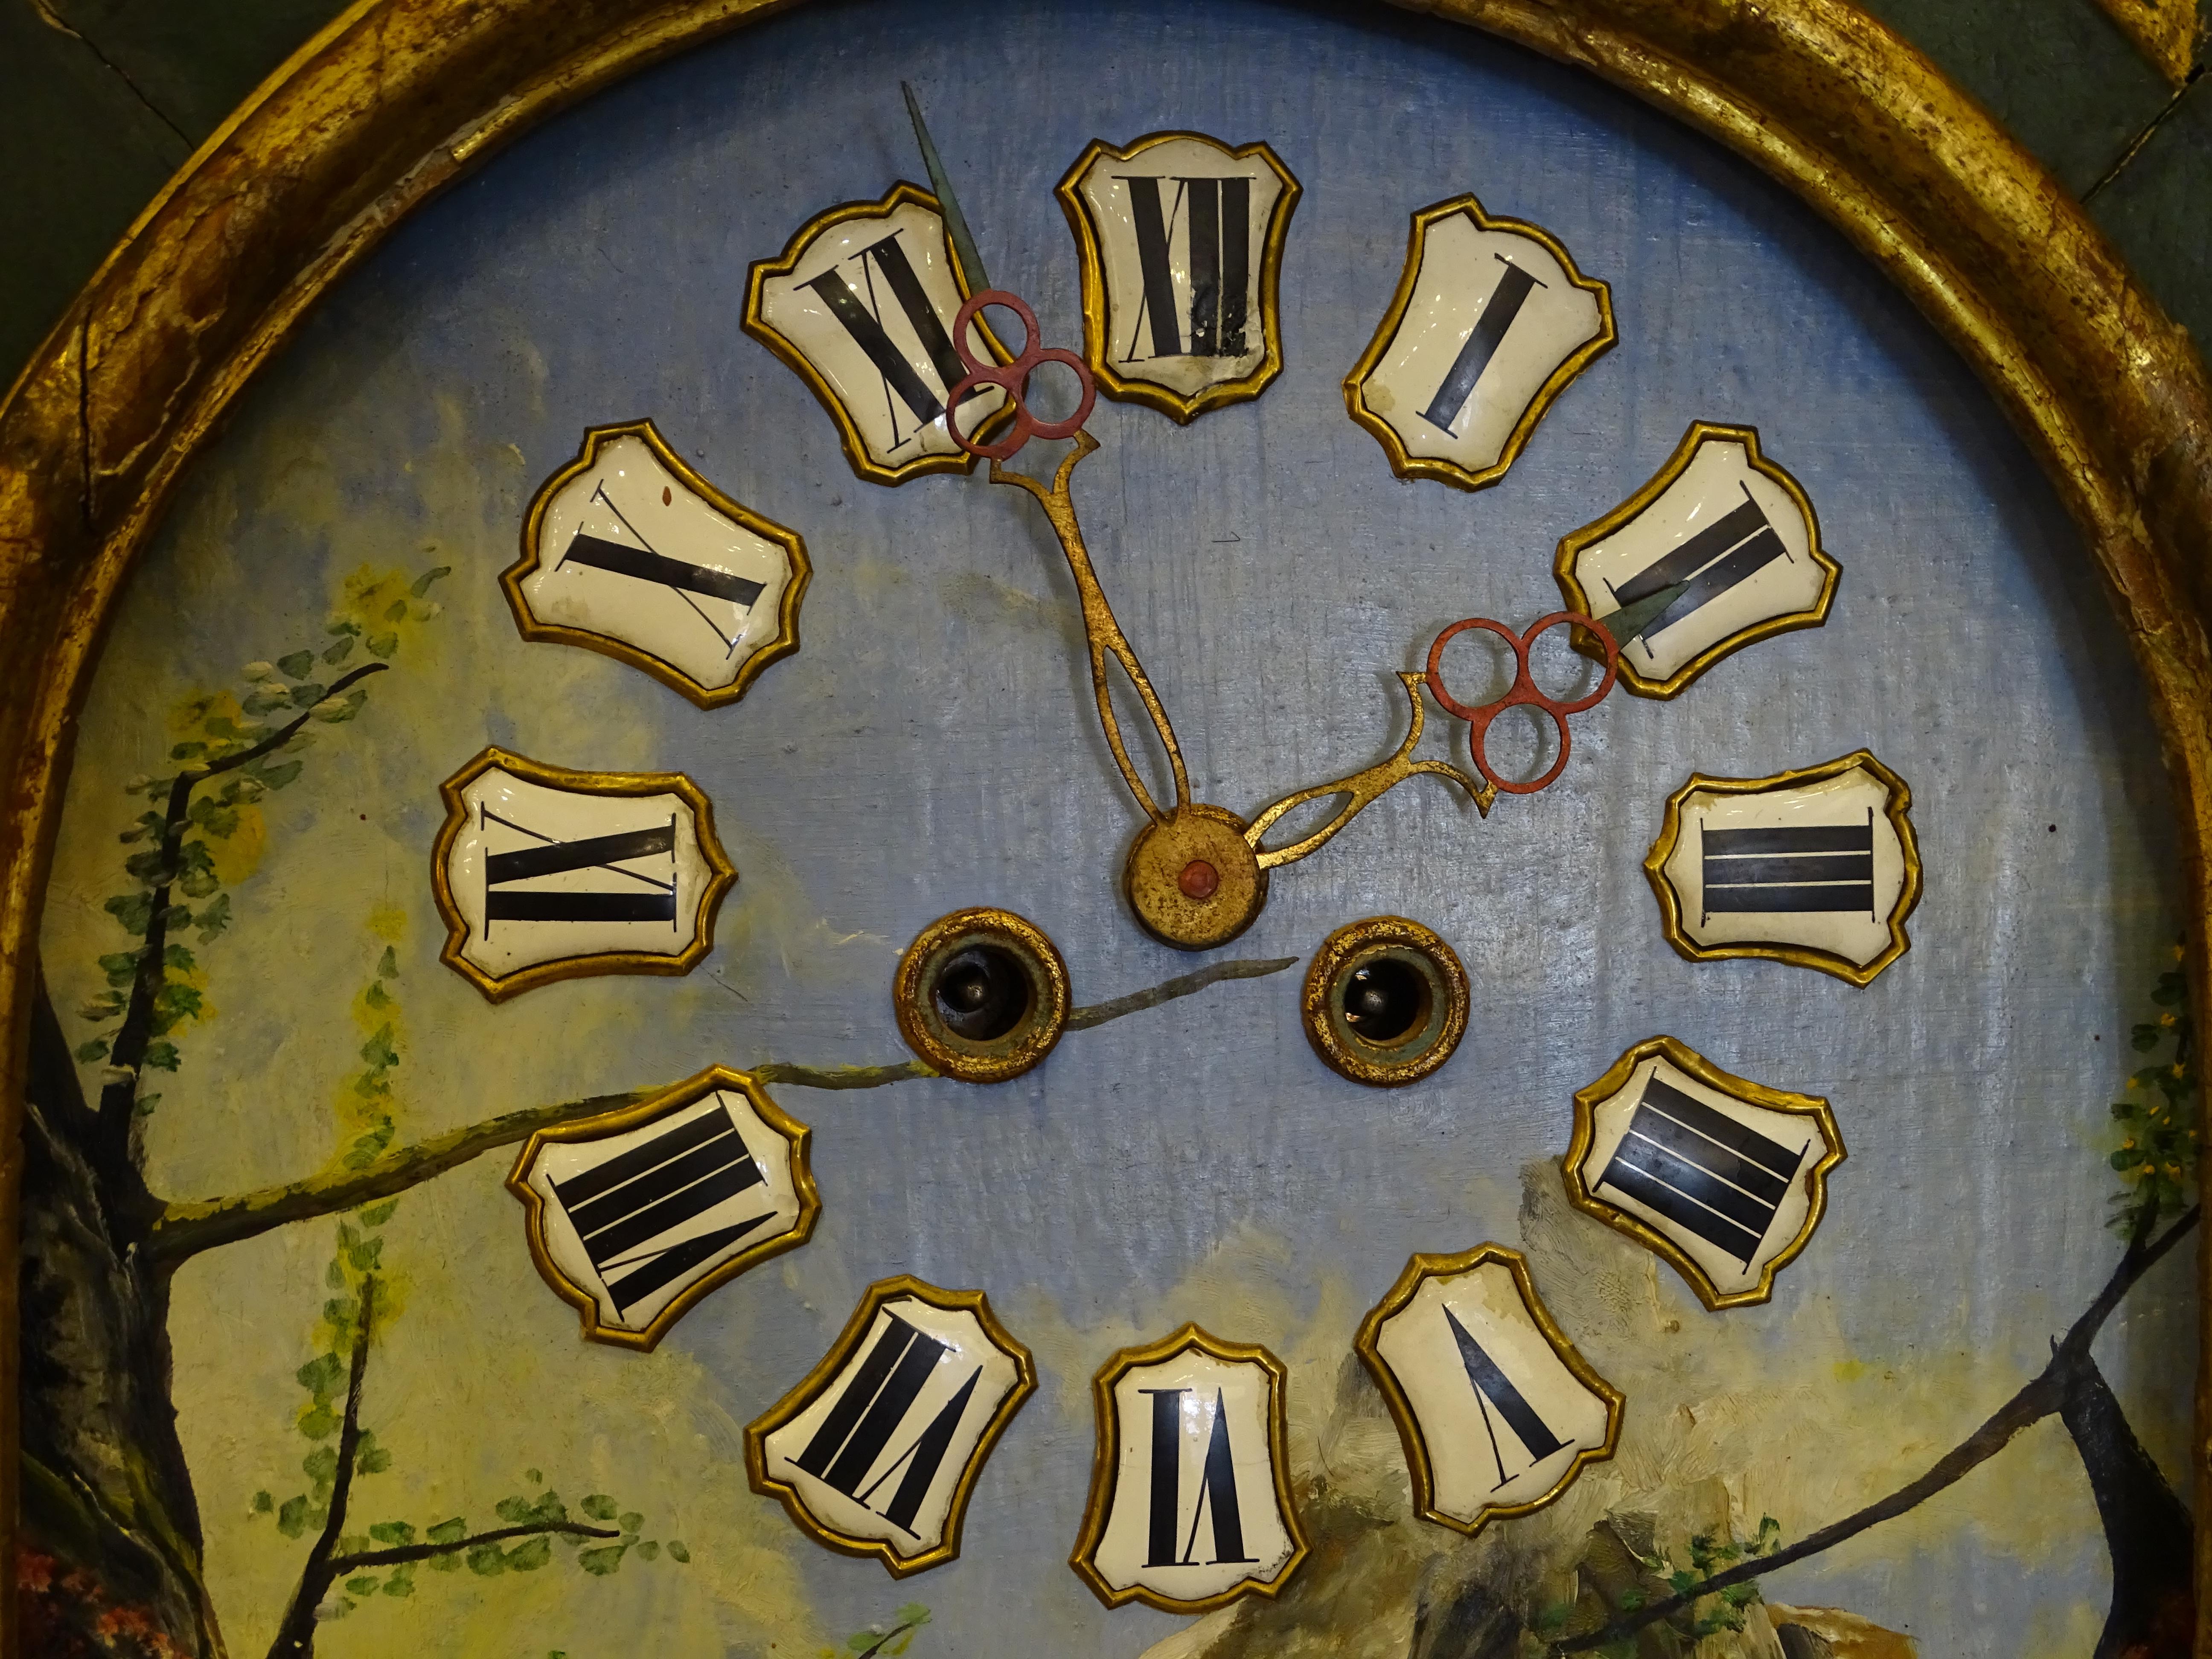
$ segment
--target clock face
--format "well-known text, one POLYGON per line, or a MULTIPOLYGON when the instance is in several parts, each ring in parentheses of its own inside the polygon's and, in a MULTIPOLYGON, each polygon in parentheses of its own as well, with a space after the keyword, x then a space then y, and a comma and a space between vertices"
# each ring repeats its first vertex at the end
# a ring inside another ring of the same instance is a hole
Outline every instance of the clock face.
POLYGON ((1711 1652, 2074 1654, 2152 1620, 2182 1559, 2195 1310, 2181 1250, 2133 1275, 2095 1345, 2045 1372, 2146 1214, 2163 1238, 2191 1157, 2165 1115, 2191 1098, 2170 802, 2142 688, 2073 529, 1986 395, 1878 272, 1751 167, 1596 82, 1442 23, 1297 5, 1013 5, 979 39, 907 3, 799 10, 645 72, 561 116, 417 214, 316 311, 203 454, 121 605, 85 713, 40 947, 67 1065, 43 1082, 133 1121, 130 1159, 172 1210, 139 1257, 152 1328, 100 1358, 73 1291, 94 1273, 56 1164, 27 1200, 26 1441, 27 1602, 49 1631, 161 1629, 178 1651, 474 1652, 1443 1653, 1439 1619, 1508 1654, 1585 1639, 1680 1595, 1646 1637, 1711 1652), (1944 1492, 1773 1571, 1705 1589, 1907 1486, 2041 1374, 2017 1436, 1944 1492), (113 1445, 138 1449, 161 1565, 71 1538, 59 1492, 113 1480, 113 1445), (910 82, 974 250, 932 188, 899 82, 910 82))

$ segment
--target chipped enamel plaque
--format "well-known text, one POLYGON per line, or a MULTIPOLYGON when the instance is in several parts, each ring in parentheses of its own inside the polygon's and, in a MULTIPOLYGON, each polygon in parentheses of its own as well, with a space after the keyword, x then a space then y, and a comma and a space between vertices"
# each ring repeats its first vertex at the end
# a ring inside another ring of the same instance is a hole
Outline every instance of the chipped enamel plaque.
POLYGON ((433 854, 434 890, 449 934, 441 958, 495 1001, 554 980, 595 973, 687 973, 711 949, 714 915, 737 873, 714 837, 710 805, 698 787, 681 774, 593 774, 545 766, 492 747, 440 787, 448 814, 433 854))
POLYGON ((1434 478, 1468 489, 1480 489, 1503 477, 1549 404, 1587 364, 1613 344, 1616 337, 1607 286, 1582 276, 1565 247, 1541 228, 1513 219, 1491 219, 1471 194, 1424 209, 1413 216, 1407 261, 1396 295, 1367 349, 1343 384, 1348 413, 1382 443, 1398 477, 1434 478))
POLYGON ((748 1074, 717 1066, 636 1106, 536 1133, 527 1142, 506 1183, 526 1206, 531 1253, 549 1285, 580 1310, 586 1338, 649 1351, 680 1316, 713 1289, 768 1257, 805 1243, 820 1209, 806 1159, 810 1129, 781 1112, 748 1074))
POLYGON ((1220 1607, 1249 1594, 1273 1595, 1287 1582, 1308 1551, 1287 1489, 1285 1366, 1263 1347, 1222 1343, 1192 1324, 1156 1344, 1116 1352, 1093 1380, 1098 1441, 1085 1528, 1070 1563, 1109 1607, 1136 1600, 1170 1613, 1196 1613, 1220 1607))
POLYGON ((1680 584, 1687 586, 1620 654, 1620 678, 1638 695, 1670 698, 1719 659, 1772 634, 1820 624, 1832 603, 1841 568, 1821 549, 1813 503, 1792 477, 1762 456, 1754 428, 1693 422, 1668 464, 1630 500, 1596 522, 1562 538, 1555 569, 1568 605, 1600 618, 1680 584))
POLYGON ((1087 360, 1102 391, 1188 422, 1206 409, 1256 397, 1281 369, 1278 289, 1284 241, 1301 186, 1267 145, 1258 142, 1234 149, 1202 134, 1165 131, 1117 149, 1094 139, 1058 185, 1056 192, 1077 237, 1082 262, 1087 360))
POLYGON ((1567 1192, 1574 1205, 1645 1244, 1673 1263, 1711 1310, 1760 1303, 1769 1298, 1775 1273, 1805 1248, 1825 1212, 1826 1173, 1845 1156, 1833 1115, 1824 1099, 1769 1089, 1723 1071, 1671 1037, 1660 1036, 1632 1048, 1599 1081, 1577 1093, 1574 1137, 1563 1167, 1567 1192))
POLYGON ((1583 1362, 1536 1297, 1521 1254, 1495 1243, 1454 1255, 1414 1255, 1389 1294, 1364 1320, 1355 1345, 1391 1407, 1414 1479, 1417 1508, 1426 1518, 1472 1535, 1493 1518, 1524 1515, 1557 1498, 1588 1463, 1613 1456, 1624 1408, 1623 1397, 1583 1362))
POLYGON ((1920 896, 1921 866, 1908 811, 1911 796, 1902 780, 1863 750, 1816 767, 1745 781, 1695 775, 1669 799, 1662 832, 1644 861, 1670 944, 1692 961, 1750 955, 1815 968, 1863 987, 1908 949, 1905 921, 1920 896))
POLYGON ((752 513, 714 488, 678 457, 649 421, 589 429, 578 457, 543 484, 528 509, 520 560, 502 574, 502 585, 524 636, 581 646, 631 663, 705 708, 736 701, 767 665, 798 649, 797 617, 811 567, 799 536, 752 513))
MULTIPOLYGON (((902 182, 878 203, 852 203, 824 212, 800 229, 778 259, 757 262, 750 269, 744 327, 799 373, 837 422, 848 462, 862 477, 887 485, 934 471, 965 471, 974 465, 946 430, 945 400, 966 372, 952 345, 951 330, 969 290, 951 252, 936 199, 902 182)), ((982 386, 963 404, 963 429, 981 439, 1007 407, 1006 395, 997 386, 982 386)), ((999 356, 981 325, 971 324, 970 346, 978 362, 999 356)))
POLYGON ((998 1437, 1036 1385, 1030 1355, 997 1322, 981 1291, 946 1291, 903 1275, 872 1285, 830 1354, 792 1393, 745 1431, 747 1463, 754 1490, 779 1497, 794 1522, 822 1542, 850 1553, 877 1555, 893 1576, 905 1576, 954 1559, 958 1553, 963 1518, 979 1473, 998 1437))

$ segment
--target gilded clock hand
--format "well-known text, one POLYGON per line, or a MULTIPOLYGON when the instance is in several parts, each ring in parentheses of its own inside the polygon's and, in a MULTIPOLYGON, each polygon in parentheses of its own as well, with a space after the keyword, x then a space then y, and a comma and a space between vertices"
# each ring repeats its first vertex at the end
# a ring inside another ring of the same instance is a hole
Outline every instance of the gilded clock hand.
POLYGON ((929 134, 911 85, 902 81, 900 84, 933 192, 936 196, 965 288, 971 292, 989 289, 990 285, 969 227, 939 154, 929 134))
MULTIPOLYGON (((1481 748, 1482 732, 1471 732, 1470 749, 1484 777, 1479 780, 1449 763, 1412 758, 1425 725, 1420 690, 1425 684, 1448 711, 1487 727, 1492 717, 1516 702, 1544 702, 1540 696, 1509 697, 1482 709, 1466 709, 1450 700, 1433 678, 1442 644, 1471 621, 1445 631, 1431 651, 1428 672, 1397 675, 1408 696, 1411 715, 1407 734, 1395 752, 1382 762, 1340 779, 1297 791, 1269 805, 1255 816, 1245 836, 1262 871, 1294 862, 1320 849, 1376 799, 1413 775, 1439 776, 1462 787, 1486 817, 1498 793, 1533 793, 1556 777, 1566 762, 1565 714, 1589 707, 1611 690, 1611 674, 1595 696, 1571 705, 1555 705, 1563 750, 1554 767, 1535 783, 1516 785, 1492 776, 1481 748), (1261 845, 1265 834, 1288 812, 1310 801, 1332 796, 1345 796, 1344 805, 1322 826, 1289 846, 1270 849, 1261 845)), ((1528 640, 1563 617, 1601 630, 1613 647, 1607 661, 1652 626, 1689 585, 1675 583, 1601 619, 1577 618, 1568 612, 1548 619, 1527 633, 1528 640)), ((1512 638, 1499 624, 1489 628, 1512 638)))

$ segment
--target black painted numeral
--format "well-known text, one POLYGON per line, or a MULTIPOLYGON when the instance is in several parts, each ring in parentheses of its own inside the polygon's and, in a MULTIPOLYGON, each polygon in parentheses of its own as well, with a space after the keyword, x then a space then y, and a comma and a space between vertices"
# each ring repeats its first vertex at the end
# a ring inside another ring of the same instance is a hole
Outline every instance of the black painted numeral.
MULTIPOLYGON (((904 232, 896 232, 850 257, 847 263, 855 263, 869 299, 865 304, 835 266, 804 285, 814 290, 878 371, 889 401, 894 395, 912 416, 917 430, 944 416, 944 403, 890 339, 883 325, 874 283, 878 273, 921 343, 944 390, 949 392, 967 373, 944 324, 932 306, 899 239, 904 232)), ((895 407, 891 410, 895 448, 904 443, 895 407)))
POLYGON ((616 505, 603 483, 595 488, 591 501, 605 506, 641 544, 634 546, 580 532, 574 535, 554 568, 557 570, 570 562, 667 587, 692 609, 730 652, 734 652, 740 634, 727 634, 690 597, 694 594, 725 601, 738 607, 740 624, 763 592, 765 584, 659 554, 616 505))
POLYGON ((1499 255, 1493 255, 1504 268, 1474 325, 1428 406, 1421 411, 1423 419, 1449 434, 1472 397, 1480 378, 1534 287, 1546 286, 1529 271, 1499 255))
POLYGON ((1210 1437, 1201 1474, 1198 1502, 1180 1553, 1176 1547, 1179 1518, 1182 1400, 1188 1389, 1141 1389, 1152 1401, 1147 1566, 1200 1565, 1194 1554, 1198 1527, 1211 1509, 1214 1555, 1206 1565, 1255 1563, 1256 1559, 1245 1555, 1240 1505, 1223 1392, 1217 1388, 1210 1437))
POLYGON ((1619 605, 1629 605, 1680 582, 1687 587, 1642 629, 1647 641, 1753 575, 1776 560, 1793 557, 1746 487, 1743 502, 1612 591, 1619 605))
POLYGON ((1708 920, 1712 913, 1837 913, 1865 910, 1874 921, 1873 809, 1869 807, 1865 823, 1718 830, 1699 827, 1704 910, 1708 920))
POLYGON ((1121 361, 1139 361, 1138 344, 1149 325, 1152 358, 1182 356, 1237 358, 1246 355, 1249 276, 1250 179, 1115 174, 1129 188, 1142 295, 1128 349, 1121 361), (1190 296, 1188 317, 1182 316, 1176 297, 1170 242, 1176 219, 1187 215, 1190 296), (1175 194, 1164 207, 1161 189, 1164 181, 1175 184, 1175 194))
POLYGON ((764 1175, 726 1112, 718 1109, 695 1117, 558 1183, 548 1179, 617 1309, 626 1310, 673 1282, 772 1218, 774 1211, 697 1231, 687 1231, 705 1212, 763 1182, 764 1175))
POLYGON ((906 1423, 920 1395, 951 1345, 927 1334, 891 1313, 887 1323, 794 1463, 799 1468, 865 1507, 895 1474, 902 1475, 886 1506, 877 1512, 913 1537, 912 1523, 941 1467, 981 1376, 979 1365, 949 1401, 916 1432, 872 1483, 861 1484, 906 1423))
POLYGON ((1612 1186, 1750 1267, 1812 1143, 1794 1152, 1653 1076, 1599 1183, 1612 1186))
POLYGON ((564 842, 480 807, 480 830, 495 822, 536 839, 541 846, 485 856, 485 938, 489 938, 496 920, 562 922, 677 921, 677 889, 674 869, 675 820, 645 829, 564 842), (654 890, 647 894, 631 890, 551 890, 514 888, 507 884, 583 869, 602 869, 654 890), (670 857, 670 879, 665 882, 622 866, 622 861, 659 854, 670 857))
POLYGON ((1493 1491, 1516 1477, 1508 1475, 1490 1413, 1492 1407, 1522 1445, 1533 1468, 1566 1447, 1447 1305, 1443 1310, 1449 1324, 1468 1377, 1475 1392, 1500 1478, 1493 1491))

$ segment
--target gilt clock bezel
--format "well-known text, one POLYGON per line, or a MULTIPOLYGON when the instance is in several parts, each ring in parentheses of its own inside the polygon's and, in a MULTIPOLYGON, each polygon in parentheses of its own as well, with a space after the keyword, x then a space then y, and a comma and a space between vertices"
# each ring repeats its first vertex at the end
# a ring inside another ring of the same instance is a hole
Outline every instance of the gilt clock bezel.
MULTIPOLYGON (((554 112, 688 46, 788 9, 789 0, 622 0, 550 11, 535 0, 361 0, 309 41, 201 147, 146 210, 45 341, 0 405, 8 485, 0 494, 0 627, 12 648, 0 675, 0 764, 12 782, 0 830, 0 986, 9 1039, 0 1061, 0 1130, 19 1134, 37 931, 76 729, 108 615, 191 460, 252 377, 299 327, 316 298, 356 266, 410 210, 554 112)), ((2169 754, 2184 855, 2192 1013, 2211 1027, 2212 611, 2198 574, 2212 560, 2212 384, 2195 349, 2127 270, 2083 211, 1980 106, 1913 49, 1865 15, 1820 0, 1765 0, 1753 26, 1726 0, 1653 8, 1634 0, 1436 0, 1430 15, 1484 30, 1595 73, 1745 156, 1799 195, 1918 303, 2007 410, 2084 535, 2086 556, 2109 582, 2169 754)), ((0 1544, 13 1539, 18 1476, 15 1310, 0 1307, 0 1544)), ((2198 1513, 2212 1510, 2212 1471, 2198 1459, 2198 1513)), ((16 1262, 13 1193, 8 1194, 5 1267, 16 1262)), ((2201 1529, 2198 1551, 2212 1565, 2212 1529, 2201 1529)))

